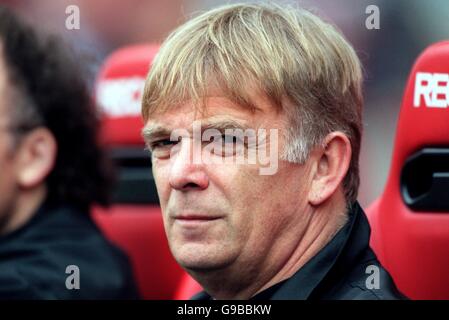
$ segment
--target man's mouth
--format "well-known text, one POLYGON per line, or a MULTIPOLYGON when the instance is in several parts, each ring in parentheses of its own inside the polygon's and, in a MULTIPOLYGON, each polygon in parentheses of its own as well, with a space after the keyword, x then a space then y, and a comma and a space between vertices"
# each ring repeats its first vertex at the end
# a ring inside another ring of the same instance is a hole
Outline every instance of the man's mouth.
POLYGON ((216 221, 223 218, 223 216, 212 215, 204 214, 178 214, 180 215, 175 215, 174 218, 175 222, 179 223, 186 226, 192 226, 200 225, 216 221))

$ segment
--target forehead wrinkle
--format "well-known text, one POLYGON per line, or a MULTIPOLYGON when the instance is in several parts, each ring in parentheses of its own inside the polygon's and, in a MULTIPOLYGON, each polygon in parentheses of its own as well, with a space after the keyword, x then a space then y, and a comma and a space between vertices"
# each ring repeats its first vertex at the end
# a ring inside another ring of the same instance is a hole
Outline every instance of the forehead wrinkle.
POLYGON ((191 104, 191 109, 195 119, 201 117, 207 116, 209 109, 210 98, 219 98, 229 100, 224 103, 222 102, 219 104, 232 109, 248 112, 253 115, 258 112, 263 113, 267 112, 263 108, 254 102, 251 98, 250 92, 256 92, 267 99, 266 95, 258 89, 249 86, 247 90, 243 90, 245 94, 238 95, 231 93, 228 91, 219 87, 214 89, 209 88, 208 91, 197 98, 190 97, 186 99, 179 100, 166 98, 164 103, 158 106, 154 106, 147 111, 147 116, 143 120, 147 120, 151 117, 160 116, 169 112, 175 112, 182 105, 187 103, 191 104))
POLYGON ((215 116, 205 119, 201 120, 201 125, 202 129, 212 128, 223 129, 231 128, 236 129, 245 129, 249 128, 248 123, 248 121, 232 118, 234 117, 224 116, 215 116))

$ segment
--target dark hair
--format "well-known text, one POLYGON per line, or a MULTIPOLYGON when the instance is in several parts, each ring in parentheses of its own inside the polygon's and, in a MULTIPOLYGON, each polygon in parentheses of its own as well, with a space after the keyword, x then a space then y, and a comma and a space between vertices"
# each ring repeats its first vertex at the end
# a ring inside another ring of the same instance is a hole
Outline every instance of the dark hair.
POLYGON ((90 96, 85 80, 80 71, 80 65, 63 45, 62 41, 55 36, 42 37, 4 6, 0 6, 0 41, 2 45, 3 56, 13 93, 11 106, 13 113, 13 121, 17 122, 17 134, 25 133, 39 126, 44 126, 51 131, 57 141, 57 154, 55 166, 46 181, 48 188, 48 200, 60 203, 68 203, 85 208, 95 202, 104 205, 108 204, 112 181, 112 171, 104 152, 98 145, 97 136, 99 123, 93 101, 90 96))

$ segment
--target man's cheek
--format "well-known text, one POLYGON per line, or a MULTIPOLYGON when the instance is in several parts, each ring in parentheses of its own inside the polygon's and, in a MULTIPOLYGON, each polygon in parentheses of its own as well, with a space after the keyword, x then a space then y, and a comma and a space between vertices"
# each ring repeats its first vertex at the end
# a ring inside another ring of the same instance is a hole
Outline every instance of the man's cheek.
POLYGON ((160 188, 161 190, 167 187, 168 187, 169 183, 168 177, 168 171, 164 166, 160 165, 157 163, 153 163, 152 171, 154 180, 155 184, 156 182, 156 187, 159 191, 160 188))
POLYGON ((168 176, 164 171, 162 168, 155 168, 153 163, 153 165, 152 172, 157 191, 159 198, 160 201, 169 200, 167 199, 169 192, 169 181, 168 176))

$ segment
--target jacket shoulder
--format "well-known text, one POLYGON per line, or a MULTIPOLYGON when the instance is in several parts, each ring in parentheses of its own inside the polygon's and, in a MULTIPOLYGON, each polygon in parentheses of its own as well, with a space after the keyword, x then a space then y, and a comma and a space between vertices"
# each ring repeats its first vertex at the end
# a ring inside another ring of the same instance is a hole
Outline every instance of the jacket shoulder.
POLYGON ((354 300, 403 300, 408 299, 397 288, 392 278, 388 272, 380 263, 377 259, 372 259, 355 267, 349 274, 347 278, 339 288, 334 292, 335 296, 333 299, 354 300))

